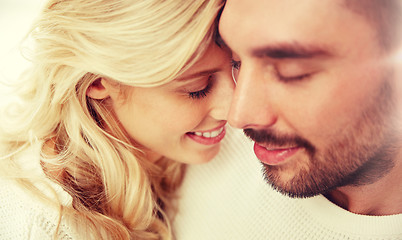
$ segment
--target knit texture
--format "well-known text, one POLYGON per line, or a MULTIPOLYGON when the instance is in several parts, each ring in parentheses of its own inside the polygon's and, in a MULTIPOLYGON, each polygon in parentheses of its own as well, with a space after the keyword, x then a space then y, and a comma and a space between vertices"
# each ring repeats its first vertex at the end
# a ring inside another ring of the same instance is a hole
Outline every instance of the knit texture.
POLYGON ((263 179, 261 162, 254 155, 252 142, 246 138, 240 130, 228 129, 228 133, 222 145, 221 151, 215 159, 206 164, 189 166, 186 175, 184 182, 180 190, 179 211, 173 224, 177 240, 227 240, 292 239, 390 239, 402 239, 402 214, 381 217, 358 215, 347 211, 333 204, 322 196, 305 199, 294 199, 284 196, 271 188, 263 179))
MULTIPOLYGON (((37 240, 58 239, 62 240, 77 239, 71 225, 66 223, 63 217, 56 235, 57 226, 59 222, 59 209, 56 205, 52 205, 40 198, 39 195, 28 190, 14 180, 0 176, 0 240, 26 240, 30 239, 37 240)), ((43 194, 52 198, 58 198, 63 205, 71 204, 71 197, 59 186, 47 179, 40 166, 39 157, 39 146, 35 146, 22 153, 17 159, 20 164, 25 163, 24 168, 29 171, 36 180, 35 185, 43 194)))

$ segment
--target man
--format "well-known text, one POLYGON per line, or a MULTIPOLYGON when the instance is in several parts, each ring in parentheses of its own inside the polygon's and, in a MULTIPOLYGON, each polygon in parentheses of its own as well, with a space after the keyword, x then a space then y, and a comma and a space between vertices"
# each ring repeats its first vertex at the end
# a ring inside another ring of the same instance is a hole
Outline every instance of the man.
POLYGON ((355 213, 370 215, 388 215, 402 213, 402 117, 402 77, 398 75, 401 64, 392 60, 397 46, 402 46, 400 42, 392 42, 397 36, 386 36, 388 31, 396 32, 388 25, 383 31, 381 23, 370 21, 384 18, 385 24, 397 24, 390 21, 397 17, 395 10, 398 1, 362 0, 310 1, 253 1, 229 0, 221 17, 220 28, 222 37, 233 51, 235 60, 241 61, 241 71, 235 76, 238 83, 229 118, 232 126, 245 129, 245 133, 256 142, 254 149, 256 155, 264 164, 267 180, 279 191, 292 197, 308 197, 322 194, 338 205, 355 213))
MULTIPOLYGON (((210 222, 208 228, 219 226, 240 239, 271 239, 402 239, 402 65, 400 57, 402 44, 401 31, 402 3, 398 0, 334 0, 330 1, 314 0, 228 0, 221 16, 219 30, 223 39, 233 53, 233 75, 237 83, 228 123, 237 128, 241 128, 254 142, 254 153, 262 163, 265 180, 283 196, 276 196, 268 186, 265 195, 258 195, 258 200, 244 196, 252 205, 260 204, 259 212, 264 212, 241 223, 254 227, 252 232, 242 229, 236 221, 233 228, 224 227, 223 218, 210 222)), ((227 201, 226 192, 216 198, 225 198, 228 205, 232 204, 232 211, 224 204, 215 204, 204 197, 200 206, 222 214, 227 213, 228 225, 242 209, 227 201)), ((178 216, 176 228, 179 235, 186 236, 180 223, 184 218, 183 210, 178 216)), ((231 239, 220 236, 203 239, 231 239)), ((216 183, 226 190, 230 186, 216 183)), ((243 167, 245 162, 252 164, 248 159, 243 159, 243 167)), ((233 186, 231 190, 236 191, 240 186, 233 186)), ((238 206, 247 207, 242 201, 238 206)), ((240 158, 248 157, 245 152, 240 158)), ((252 187, 251 180, 246 183, 252 187)), ((215 236, 222 234, 217 230, 215 236)), ((188 213, 190 207, 184 207, 188 213)), ((199 214, 193 218, 205 216, 199 214)))
POLYGON ((399 36, 393 36, 397 28, 392 20, 398 17, 398 1, 362 0, 255 1, 229 0, 221 17, 220 26, 221 36, 233 51, 235 60, 241 62, 241 70, 235 74, 238 83, 229 118, 231 125, 245 130, 246 135, 255 141, 254 150, 256 155, 263 163, 267 180, 279 191, 292 197, 308 197, 322 194, 338 205, 352 212, 367 215, 388 215, 402 213, 402 117, 402 94, 400 69, 402 65, 393 59, 395 51, 402 43, 393 41, 399 36))

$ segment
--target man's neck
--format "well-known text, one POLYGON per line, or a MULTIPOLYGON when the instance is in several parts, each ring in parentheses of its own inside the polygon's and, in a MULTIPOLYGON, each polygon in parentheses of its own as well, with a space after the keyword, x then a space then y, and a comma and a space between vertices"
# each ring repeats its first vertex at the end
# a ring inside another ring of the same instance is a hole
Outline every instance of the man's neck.
POLYGON ((402 162, 399 158, 395 164, 395 165, 389 173, 377 181, 371 184, 360 186, 349 186, 341 187, 329 192, 325 197, 337 205, 349 211, 357 214, 382 216, 385 215, 402 214, 402 162))

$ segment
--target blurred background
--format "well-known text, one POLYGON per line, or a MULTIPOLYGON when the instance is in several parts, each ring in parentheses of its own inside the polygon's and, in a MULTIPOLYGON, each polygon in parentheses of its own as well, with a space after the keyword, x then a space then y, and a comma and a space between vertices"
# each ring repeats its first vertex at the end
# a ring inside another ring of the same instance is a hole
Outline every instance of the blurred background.
MULTIPOLYGON (((28 66, 28 62, 21 56, 20 47, 21 41, 26 34, 32 22, 38 14, 45 0, 0 0, 0 75, 0 82, 8 82, 18 78, 19 74, 28 66)), ((0 84, 0 97, 4 96, 5 87, 0 84)))

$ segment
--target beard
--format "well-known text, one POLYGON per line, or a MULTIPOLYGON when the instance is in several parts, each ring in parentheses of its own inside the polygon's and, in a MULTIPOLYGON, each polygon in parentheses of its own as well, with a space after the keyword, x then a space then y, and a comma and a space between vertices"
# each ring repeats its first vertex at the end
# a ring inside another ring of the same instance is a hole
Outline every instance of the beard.
POLYGON ((262 130, 245 129, 244 133, 255 142, 262 144, 269 144, 277 146, 296 146, 300 148, 302 155, 298 154, 288 163, 273 166, 264 164, 263 171, 266 181, 282 194, 292 197, 311 197, 321 194, 325 194, 334 189, 345 186, 358 186, 370 184, 380 179, 394 167, 394 158, 399 150, 396 145, 398 138, 391 124, 393 108, 392 87, 388 81, 384 81, 384 83, 375 96, 370 99, 357 117, 351 120, 349 125, 330 139, 326 139, 328 143, 325 148, 318 149, 307 140, 299 136, 280 134, 270 129, 262 130))

